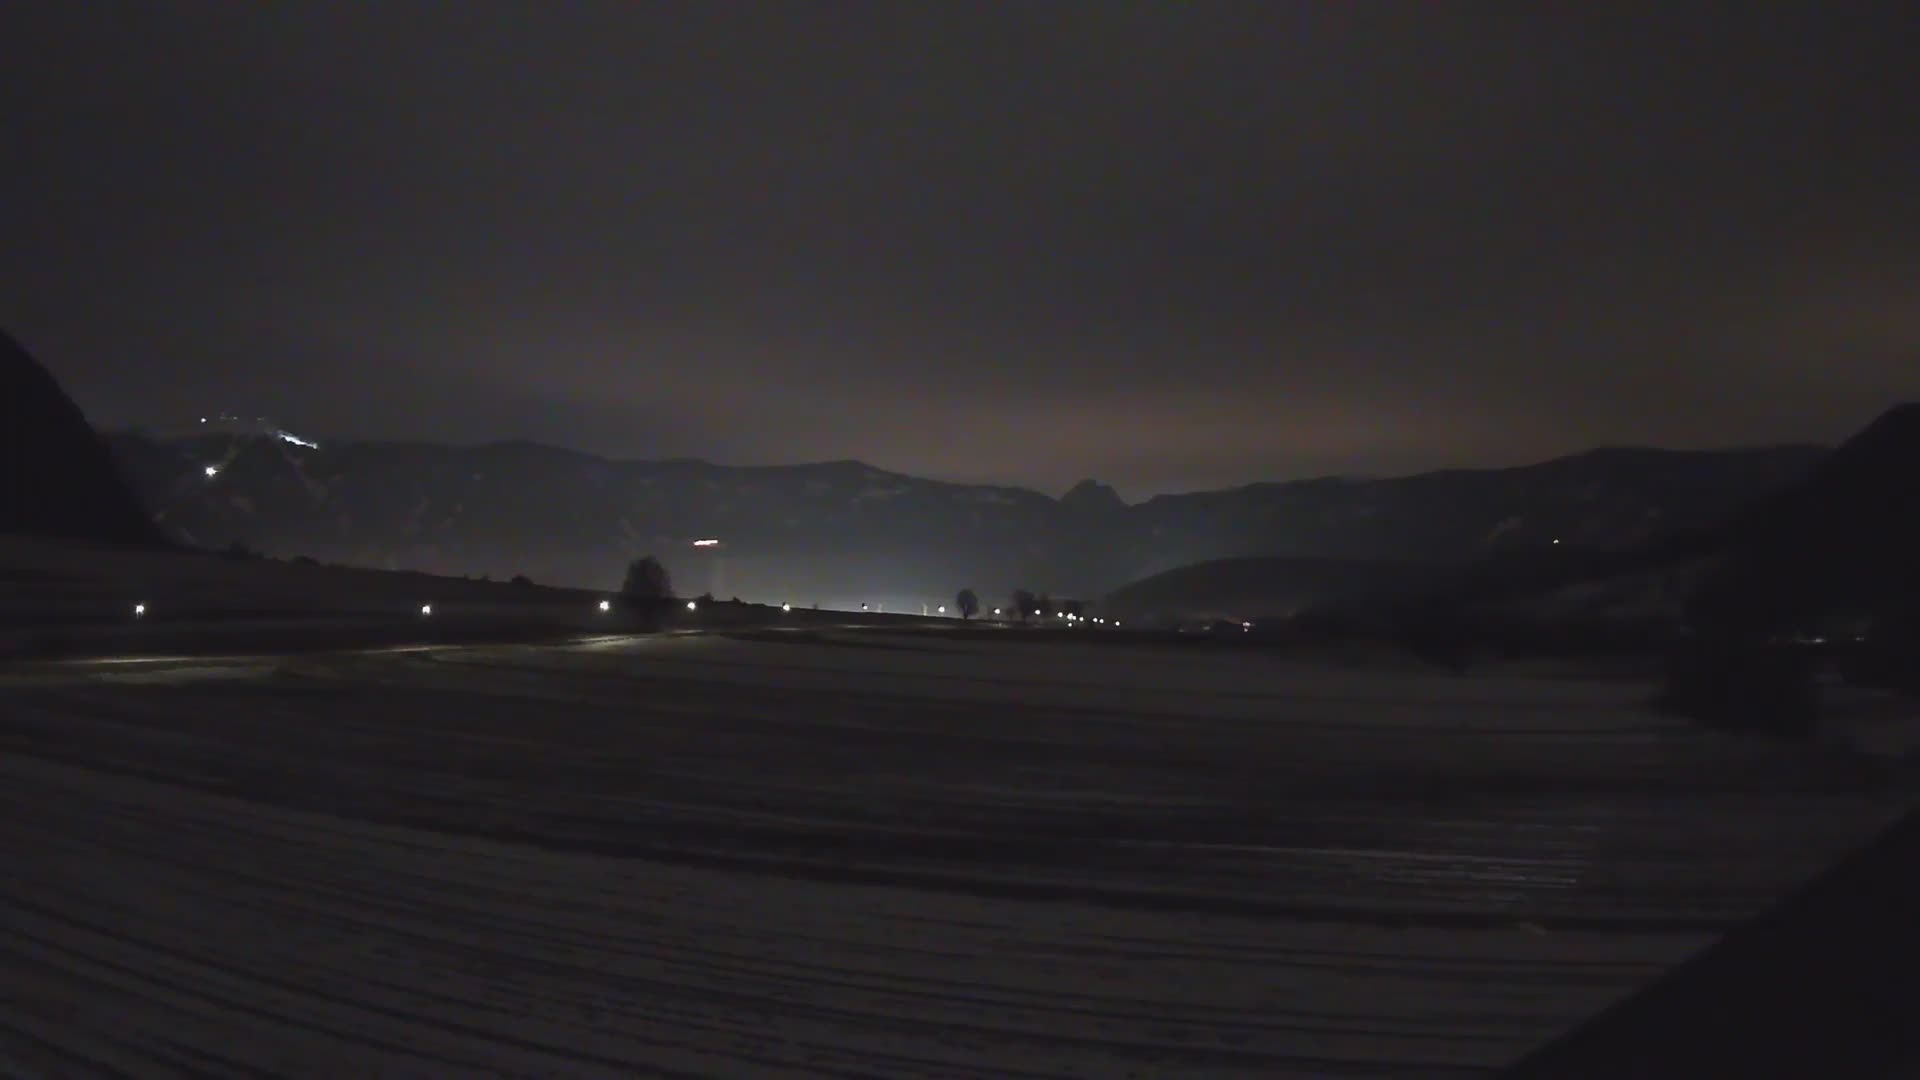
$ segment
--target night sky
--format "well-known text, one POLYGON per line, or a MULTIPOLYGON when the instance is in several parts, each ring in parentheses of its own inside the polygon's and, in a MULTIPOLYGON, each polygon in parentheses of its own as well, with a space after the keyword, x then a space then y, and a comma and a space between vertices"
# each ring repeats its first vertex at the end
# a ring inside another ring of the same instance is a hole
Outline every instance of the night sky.
POLYGON ((23 0, 0 7, 0 321, 50 365, 98 425, 167 424, 221 409, 264 414, 303 434, 476 442, 522 437, 626 457, 693 456, 742 465, 847 458, 940 478, 1061 488, 1092 475, 1130 496, 1267 479, 1521 463, 1605 443, 1703 446, 1839 439, 1920 387, 1920 39, 1910 4, 1134 3, 273 3, 23 0))

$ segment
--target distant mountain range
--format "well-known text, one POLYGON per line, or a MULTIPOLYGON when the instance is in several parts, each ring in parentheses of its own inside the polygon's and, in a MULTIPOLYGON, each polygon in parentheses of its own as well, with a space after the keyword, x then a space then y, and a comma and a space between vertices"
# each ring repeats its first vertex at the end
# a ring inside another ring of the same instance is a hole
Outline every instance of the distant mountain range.
POLYGON ((1447 471, 1379 480, 1320 479, 1160 497, 1129 506, 1109 487, 1088 480, 1059 500, 1028 489, 948 483, 902 475, 855 461, 775 467, 732 467, 693 461, 616 461, 537 444, 503 443, 475 447, 298 439, 265 421, 206 425, 164 435, 119 433, 108 441, 164 530, 183 541, 215 548, 238 542, 275 554, 362 565, 501 577, 523 573, 543 582, 605 587, 618 583, 626 559, 647 552, 663 558, 681 592, 840 606, 874 603, 899 611, 948 601, 961 586, 973 586, 990 605, 1017 585, 1090 599, 1135 580, 1189 564, 1228 558, 1357 559, 1401 563, 1465 563, 1493 554, 1566 546, 1589 550, 1631 548, 1663 534, 1712 526, 1762 496, 1788 489, 1810 473, 1825 451, 1805 446, 1719 452, 1603 449, 1521 468, 1447 471), (721 544, 696 549, 695 538, 717 538, 721 544))

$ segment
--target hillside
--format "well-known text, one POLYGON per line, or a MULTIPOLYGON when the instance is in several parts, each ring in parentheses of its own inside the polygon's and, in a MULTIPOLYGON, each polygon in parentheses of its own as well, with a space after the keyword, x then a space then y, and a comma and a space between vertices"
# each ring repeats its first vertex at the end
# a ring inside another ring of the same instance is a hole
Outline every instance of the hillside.
POLYGON ((361 565, 502 576, 525 572, 537 580, 600 587, 614 585, 626 559, 639 552, 658 553, 684 590, 854 608, 865 601, 899 610, 948 601, 962 584, 992 600, 1018 585, 1085 598, 1181 565, 1226 558, 1263 557, 1464 563, 1491 553, 1542 547, 1557 538, 1602 549, 1628 547, 1665 531, 1717 523, 1734 509, 1802 478, 1822 452, 1806 447, 1706 453, 1611 449, 1521 468, 1443 472, 1377 481, 1314 480, 1163 497, 1128 506, 1113 490, 1090 480, 1060 500, 1026 489, 945 483, 894 473, 855 461, 775 467, 733 467, 694 461, 618 461, 522 442, 473 447, 328 441, 309 447, 267 433, 167 436, 119 435, 113 444, 165 529, 184 541, 217 548, 238 540, 273 553, 361 565), (720 537, 718 548, 693 549, 694 537, 720 537))
POLYGON ((1872 616, 1913 629, 1920 621, 1920 404, 1905 404, 1887 412, 1828 456, 1801 482, 1763 500, 1728 530, 1722 565, 1695 598, 1695 614, 1704 621, 1776 628, 1831 614, 1872 616))
POLYGON ((153 545, 162 540, 104 443, 50 373, 10 336, 0 331, 0 533, 153 545))
POLYGON ((1250 558, 1211 561, 1164 572, 1120 588, 1100 601, 1101 614, 1123 620, 1153 619, 1184 622, 1219 618, 1236 619, 1288 616, 1311 610, 1336 610, 1348 614, 1384 611, 1452 582, 1461 568, 1442 564, 1326 559, 1250 558))

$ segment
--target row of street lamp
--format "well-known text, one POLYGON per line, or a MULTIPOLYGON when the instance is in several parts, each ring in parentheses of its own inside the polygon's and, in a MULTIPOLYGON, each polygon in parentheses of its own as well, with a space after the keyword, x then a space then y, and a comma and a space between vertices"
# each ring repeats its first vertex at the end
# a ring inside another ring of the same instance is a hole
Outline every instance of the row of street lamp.
MULTIPOLYGON (((149 613, 148 604, 136 601, 132 606, 131 612, 134 619, 144 619, 149 613)), ((419 615, 423 618, 432 617, 434 610, 433 603, 422 603, 418 609, 419 615)), ((611 599, 603 599, 597 602, 597 610, 604 614, 612 611, 611 599)), ((694 600, 688 600, 684 606, 690 611, 697 611, 698 603, 694 600)), ((791 603, 782 603, 781 611, 790 613, 792 609, 791 603)))
MULTIPOLYGON (((1055 613, 1054 617, 1066 620, 1071 623, 1092 623, 1098 625, 1121 626, 1118 620, 1109 621, 1099 617, 1087 617, 1063 612, 1055 613)), ((137 602, 132 607, 132 615, 136 620, 146 617, 149 611, 147 603, 137 602)), ((612 611, 611 599, 602 599, 597 602, 597 610, 604 615, 612 611)), ((419 615, 423 618, 431 617, 434 610, 433 603, 420 604, 419 615)), ((688 600, 685 606, 688 611, 698 611, 698 601, 688 600)), ((781 605, 781 612, 788 613, 792 612, 792 604, 788 602, 781 605)), ((992 613, 996 618, 1003 615, 1003 609, 994 608, 992 613)), ((943 616, 946 612, 946 607, 942 605, 936 610, 943 616)), ((867 611, 870 607, 863 602, 860 610, 867 611)))

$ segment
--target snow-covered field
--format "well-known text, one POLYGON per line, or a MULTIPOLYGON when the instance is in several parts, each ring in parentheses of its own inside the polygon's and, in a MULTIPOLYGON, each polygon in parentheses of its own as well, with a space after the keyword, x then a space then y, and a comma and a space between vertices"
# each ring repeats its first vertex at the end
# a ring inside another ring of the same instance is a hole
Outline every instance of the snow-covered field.
POLYGON ((1485 1075, 1633 989, 1868 838, 1910 802, 1839 752, 1695 731, 1639 709, 1647 687, 1632 681, 1492 673, 1461 678, 1379 663, 1337 669, 1245 653, 838 631, 614 638, 565 647, 512 646, 243 659, 15 666, 0 681, 0 1075, 613 1076, 1112 1077, 1485 1075))

